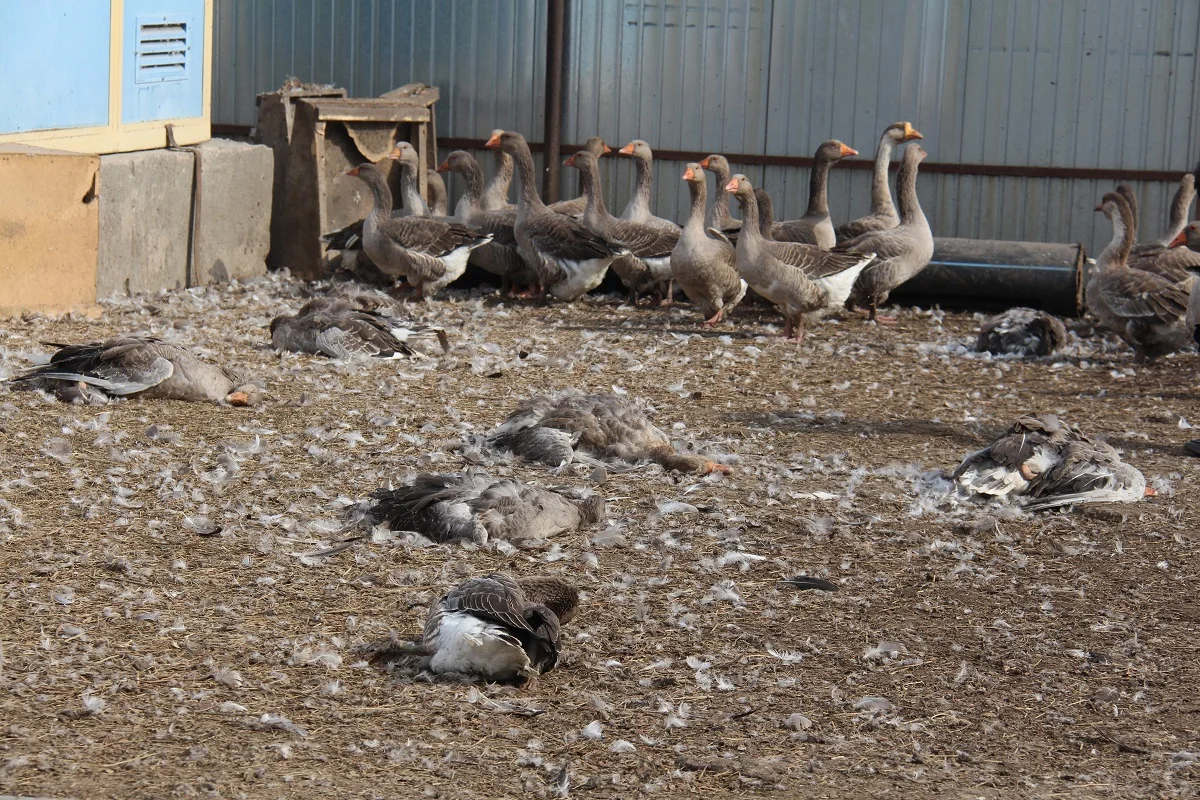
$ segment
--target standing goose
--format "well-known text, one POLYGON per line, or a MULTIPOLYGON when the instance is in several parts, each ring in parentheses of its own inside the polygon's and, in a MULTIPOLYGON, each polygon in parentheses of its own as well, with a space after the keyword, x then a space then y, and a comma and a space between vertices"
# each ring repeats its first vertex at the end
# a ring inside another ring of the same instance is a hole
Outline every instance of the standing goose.
POLYGON ((907 121, 893 123, 885 128, 876 151, 872 183, 872 195, 871 211, 869 215, 843 224, 836 229, 836 239, 839 243, 872 231, 885 230, 896 227, 900 222, 900 217, 892 201, 888 178, 888 172, 892 150, 896 146, 915 139, 923 139, 922 135, 907 121))
POLYGON ((712 172, 716 180, 716 188, 717 192, 712 205, 708 210, 705 221, 707 226, 725 234, 736 234, 741 228, 744 221, 733 218, 729 212, 729 196, 725 189, 731 178, 731 171, 729 163, 723 155, 717 154, 712 154, 703 159, 699 163, 702 169, 712 172))
POLYGON ((1111 192, 1104 196, 1096 210, 1103 213, 1113 223, 1113 238, 1097 259, 1085 290, 1086 307, 1100 322, 1102 326, 1118 334, 1135 349, 1135 360, 1139 363, 1185 346, 1189 332, 1183 326, 1189 300, 1188 292, 1180 286, 1152 272, 1130 269, 1127 262, 1134 237, 1132 211, 1121 193, 1111 192))
POLYGON ((428 657, 428 670, 435 674, 498 682, 527 682, 550 670, 556 665, 562 649, 560 626, 572 620, 579 606, 578 589, 564 579, 550 576, 517 580, 506 574, 493 573, 484 577, 467 579, 431 605, 420 641, 385 649, 428 657))
POLYGON ((102 402, 111 397, 139 397, 149 399, 171 399, 242 406, 254 405, 260 398, 260 390, 235 371, 205 362, 183 347, 145 336, 124 336, 103 341, 77 345, 52 345, 59 348, 49 362, 9 381, 15 388, 37 388, 52 392, 61 400, 69 402, 102 402))
POLYGON ((494 235, 492 241, 473 251, 469 261, 502 279, 502 292, 508 292, 512 284, 527 285, 536 281, 536 276, 519 252, 514 230, 516 209, 487 211, 481 208, 480 194, 483 190, 483 173, 478 163, 470 153, 461 150, 452 152, 438 168, 439 172, 454 171, 466 180, 466 188, 455 209, 455 221, 476 229, 482 233, 494 235))
POLYGON ((709 234, 704 222, 706 206, 706 177, 698 163, 688 163, 682 178, 687 182, 691 200, 689 216, 670 258, 671 269, 675 280, 693 303, 697 305, 706 318, 703 325, 712 326, 721 322, 723 314, 737 305, 743 299, 748 285, 737 273, 735 250, 723 239, 719 239, 709 234))
POLYGON ((373 524, 387 522, 392 531, 412 530, 438 543, 461 540, 482 544, 496 540, 517 542, 543 540, 599 522, 605 515, 604 500, 595 493, 586 490, 562 488, 548 489, 526 484, 511 478, 496 479, 481 471, 473 471, 461 474, 420 474, 414 481, 395 489, 382 489, 375 492, 371 516, 373 524))
POLYGON ((570 217, 552 212, 543 204, 536 187, 536 174, 531 153, 523 136, 517 132, 506 131, 489 138, 487 148, 502 148, 514 158, 520 183, 520 192, 514 230, 520 253, 533 267, 538 279, 531 294, 538 295, 547 290, 558 300, 573 301, 600 285, 613 258, 628 251, 621 248, 615 248, 570 217))
POLYGON ((347 175, 357 177, 365 182, 373 194, 373 209, 364 222, 363 249, 379 269, 393 277, 405 277, 414 288, 418 297, 434 293, 462 275, 471 251, 491 240, 491 235, 481 235, 468 227, 426 217, 392 217, 391 212, 392 197, 382 172, 373 164, 368 163, 345 171, 347 175))
POLYGON ((731 468, 695 453, 678 453, 666 434, 651 423, 644 407, 627 396, 606 392, 585 395, 577 390, 566 390, 549 396, 535 396, 522 401, 508 417, 488 434, 487 443, 492 448, 513 453, 528 461, 554 467, 575 462, 593 465, 606 463, 629 467, 644 462, 655 462, 667 469, 686 473, 707 474, 714 472, 731 473, 731 468))
POLYGON ((858 155, 858 151, 837 140, 829 140, 819 146, 814 157, 814 165, 811 172, 808 205, 805 215, 798 220, 774 223, 771 229, 774 240, 798 242, 815 245, 825 250, 832 249, 837 242, 828 207, 827 196, 828 173, 832 165, 845 157, 858 155))
POLYGON ((619 218, 658 227, 676 233, 680 232, 680 226, 670 220, 652 215, 650 204, 653 186, 653 153, 648 143, 639 139, 630 142, 618 151, 619 155, 631 157, 635 160, 636 182, 636 189, 619 218))
POLYGON ((921 208, 916 188, 919 163, 928 155, 920 145, 908 145, 903 155, 897 180, 897 191, 900 207, 900 224, 894 228, 867 233, 837 245, 836 250, 855 253, 875 252, 876 260, 864 270, 856 282, 848 304, 868 308, 868 319, 887 322, 891 319, 878 316, 877 307, 885 303, 891 291, 906 282, 927 266, 933 254, 934 244, 929 224, 921 208))
MULTIPOLYGON (((493 150, 494 173, 491 180, 487 185, 480 199, 480 208, 485 211, 510 211, 515 212, 516 206, 509 201, 509 192, 513 177, 514 169, 512 157, 502 150, 493 150)), ((493 135, 499 131, 492 131, 493 135)))
POLYGON ((628 249, 628 253, 613 260, 610 266, 629 290, 629 303, 636 306, 640 293, 655 292, 664 304, 669 297, 672 278, 670 258, 681 232, 677 227, 673 230, 635 221, 615 218, 608 211, 604 201, 596 158, 586 151, 581 151, 566 160, 565 165, 579 169, 587 204, 582 219, 583 225, 594 234, 601 237, 615 247, 628 249))
POLYGON ((725 189, 737 198, 742 212, 743 226, 736 245, 737 269, 750 287, 777 306, 785 318, 783 337, 803 341, 807 324, 844 303, 856 279, 875 254, 852 254, 828 252, 811 245, 774 242, 763 239, 759 229, 758 210, 753 187, 746 176, 740 174, 732 177, 725 189))
MULTIPOLYGON (((579 195, 574 199, 556 202, 548 207, 550 211, 575 218, 581 217, 586 209, 587 199, 584 193, 581 180, 579 187, 579 195)), ((612 152, 610 148, 601 137, 593 136, 586 141, 583 149, 598 159, 603 156, 612 152)))

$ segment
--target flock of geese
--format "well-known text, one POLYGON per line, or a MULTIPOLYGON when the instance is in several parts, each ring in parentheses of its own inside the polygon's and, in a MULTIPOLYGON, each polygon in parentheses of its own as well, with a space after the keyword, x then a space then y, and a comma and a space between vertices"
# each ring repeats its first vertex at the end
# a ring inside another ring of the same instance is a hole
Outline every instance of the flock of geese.
MULTIPOLYGON (((897 209, 888 190, 888 163, 894 148, 922 137, 907 121, 887 127, 877 148, 871 214, 835 228, 829 217, 825 185, 829 167, 856 151, 835 139, 818 147, 805 217, 775 222, 769 197, 717 154, 687 165, 683 174, 692 198, 685 226, 655 216, 650 208, 652 150, 639 139, 619 150, 637 162, 637 193, 619 218, 606 210, 597 160, 612 151, 598 138, 565 162, 580 171, 582 196, 547 207, 539 198, 529 146, 518 132, 496 131, 486 145, 497 152, 497 173, 486 186, 480 166, 466 151, 454 151, 439 168, 462 176, 466 189, 452 216, 446 215, 444 189, 429 208, 416 190, 417 152, 401 141, 388 156, 401 163, 403 208, 397 212, 383 170, 371 163, 350 169, 373 192, 373 210, 362 222, 326 237, 345 256, 357 247, 379 270, 427 297, 455 281, 471 260, 526 296, 573 300, 599 285, 609 266, 621 277, 633 300, 650 292, 667 304, 677 283, 710 325, 719 324, 751 287, 782 311, 785 337, 802 339, 807 322, 845 306, 864 307, 873 320, 889 292, 929 263, 934 242, 916 195, 917 171, 926 151, 910 142, 901 157, 897 209), (507 200, 514 169, 521 185, 515 208, 507 200), (706 172, 716 175, 717 199, 708 204, 706 172), (741 220, 729 216, 730 196, 741 208, 741 220)), ((734 470, 718 458, 677 450, 666 433, 651 422, 646 405, 620 393, 566 391, 524 399, 492 432, 463 441, 464 472, 421 475, 397 488, 380 489, 370 499, 368 522, 419 533, 436 542, 512 543, 546 539, 603 521, 605 502, 593 491, 492 477, 480 466, 512 457, 548 470, 575 463, 599 472, 635 470, 650 464, 693 475, 729 474, 734 470)), ((579 591, 564 577, 491 575, 467 579, 433 604, 419 642, 390 642, 372 652, 416 657, 428 673, 470 680, 525 682, 555 666, 563 645, 562 630, 579 608, 579 591)), ((1096 208, 1112 220, 1115 235, 1098 259, 1087 289, 1087 305, 1101 323, 1131 344, 1139 361, 1181 348, 1192 335, 1200 338, 1195 272, 1200 271, 1200 222, 1186 223, 1197 176, 1185 175, 1173 205, 1170 231, 1158 242, 1136 246, 1136 198, 1121 186, 1096 208)), ((1023 417, 990 446, 968 455, 948 477, 954 490, 985 498, 1011 498, 1030 511, 1098 502, 1132 502, 1154 493, 1139 470, 1123 462, 1111 446, 1050 415, 1023 417)), ((236 370, 208 363, 184 347, 149 337, 125 336, 101 342, 60 346, 48 362, 8 381, 14 388, 39 389, 71 403, 98 403, 121 397, 166 398, 240 406, 260 403, 263 389, 236 370)), ((436 358, 451 347, 446 330, 409 323, 402 302, 389 293, 337 282, 294 314, 275 318, 269 328, 274 348, 342 359, 436 358)), ((1062 343, 1066 333, 1060 320, 1028 309, 1015 309, 983 325, 979 349, 1046 355, 1062 343)), ((798 588, 836 590, 829 582, 799 578, 789 583, 798 588)))

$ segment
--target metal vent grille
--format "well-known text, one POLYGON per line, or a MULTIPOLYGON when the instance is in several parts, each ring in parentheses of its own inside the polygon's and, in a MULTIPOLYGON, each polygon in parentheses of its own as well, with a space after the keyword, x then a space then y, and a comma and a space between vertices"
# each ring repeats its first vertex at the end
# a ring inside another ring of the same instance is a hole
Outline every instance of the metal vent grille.
POLYGON ((186 80, 189 74, 190 60, 189 31, 190 25, 188 20, 157 17, 137 17, 137 37, 135 55, 135 83, 144 84, 186 80))

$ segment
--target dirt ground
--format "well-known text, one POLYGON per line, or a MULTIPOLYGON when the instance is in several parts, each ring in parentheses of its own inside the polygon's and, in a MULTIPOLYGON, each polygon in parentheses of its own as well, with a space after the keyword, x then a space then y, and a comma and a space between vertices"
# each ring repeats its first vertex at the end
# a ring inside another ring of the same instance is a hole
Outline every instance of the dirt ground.
POLYGON ((690 796, 1137 797, 1188 796, 1200 777, 1197 559, 1200 464, 1180 449, 1200 424, 1195 353, 1136 368, 1128 351, 1073 329, 1067 352, 1041 362, 995 359, 970 352, 979 316, 903 309, 897 326, 872 327, 855 318, 817 326, 802 347, 776 340, 778 316, 744 307, 720 331, 703 331, 692 308, 633 309, 610 297, 570 305, 525 306, 470 292, 416 307, 415 315, 447 326, 455 349, 442 361, 346 364, 269 350, 268 319, 301 303, 299 285, 278 276, 247 285, 186 291, 107 304, 100 320, 31 318, 5 324, 0 377, 12 376, 52 351, 38 343, 85 341, 125 332, 150 332, 251 372, 268 387, 266 404, 249 410, 150 400, 70 407, 32 392, 0 391, 0 793, 61 797, 445 798, 690 796), (453 471, 466 465, 456 444, 489 429, 528 393, 567 387, 623 390, 652 404, 660 428, 734 466, 732 476, 679 477, 652 466, 591 483, 592 474, 498 462, 490 471, 548 484, 592 485, 608 499, 608 521, 537 550, 437 544, 385 531, 328 558, 312 554, 355 533, 353 509, 375 489, 427 469, 453 471), (569 574, 585 597, 558 668, 527 688, 433 683, 368 664, 355 649, 389 635, 416 636, 428 603, 464 576, 497 571, 569 574), (1054 412, 1119 446, 1160 492, 1143 503, 1037 514, 950 497, 936 476, 1025 411, 1054 412), (805 572, 837 583, 838 593, 796 591, 776 581, 805 572))

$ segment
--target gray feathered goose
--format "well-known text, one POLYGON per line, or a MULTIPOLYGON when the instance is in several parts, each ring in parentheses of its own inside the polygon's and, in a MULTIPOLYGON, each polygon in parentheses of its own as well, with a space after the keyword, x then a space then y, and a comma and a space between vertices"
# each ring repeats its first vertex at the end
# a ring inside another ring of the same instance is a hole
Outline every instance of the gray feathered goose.
POLYGON ((418 475, 413 482, 395 489, 381 489, 373 494, 372 520, 377 524, 387 522, 393 531, 412 530, 436 542, 469 540, 482 545, 490 540, 523 541, 543 540, 599 522, 604 517, 605 507, 601 497, 587 490, 564 488, 547 489, 508 478, 497 479, 479 470, 463 473, 418 475))
MULTIPOLYGON (((515 212, 517 206, 509 201, 509 193, 514 173, 513 158, 502 150, 493 150, 494 172, 492 178, 488 183, 479 201, 480 209, 486 211, 508 211, 515 212)), ((492 134, 503 132, 497 129, 492 134)))
POLYGON ((829 251, 837 242, 828 207, 828 175, 831 167, 843 158, 858 155, 858 151, 837 140, 830 140, 821 144, 816 151, 810 177, 808 205, 804 216, 797 220, 774 223, 770 229, 774 240, 807 243, 829 251))
POLYGON ((908 121, 901 121, 889 125, 882 134, 875 156, 871 198, 871 214, 843 224, 835 230, 836 240, 840 243, 872 231, 886 230, 900 225, 900 217, 892 201, 888 176, 891 154, 895 146, 923 137, 908 121))
MULTIPOLYGON (((1196 254, 1200 255, 1200 222, 1190 222, 1168 243, 1170 247, 1176 249, 1184 247, 1196 254)), ((1186 314, 1185 321, 1186 328, 1191 331, 1195 342, 1200 348, 1200 290, 1193 285, 1186 314)), ((1200 279, 1200 267, 1189 267, 1189 271, 1195 278, 1200 279)))
POLYGON ((706 226, 727 235, 732 235, 735 239, 744 221, 733 218, 729 212, 729 195, 724 191, 731 178, 731 168, 726 158, 719 154, 711 154, 699 162, 702 169, 713 173, 716 180, 716 195, 712 204, 706 214, 706 226))
POLYGON ((575 461, 593 464, 605 462, 628 465, 654 461, 669 470, 702 474, 714 472, 730 473, 730 468, 699 455, 677 453, 667 435, 650 422, 645 408, 628 397, 609 392, 586 395, 577 390, 566 390, 550 396, 535 396, 521 402, 505 421, 488 434, 488 443, 497 450, 510 451, 526 460, 554 467, 575 461))
POLYGON ((775 241, 773 229, 775 223, 773 201, 768 192, 760 187, 755 187, 754 192, 759 218, 759 228, 762 238, 769 241, 775 241))
MULTIPOLYGON (((586 207, 587 200, 580 181, 579 190, 579 195, 575 198, 554 203, 547 207, 552 212, 576 218, 581 217, 586 207)), ((598 159, 603 156, 612 152, 610 148, 601 137, 593 136, 586 140, 583 149, 590 153, 598 159)))
POLYGON ((531 294, 539 295, 545 290, 559 300, 573 301, 595 288, 601 283, 613 258, 628 251, 613 246, 571 217, 550 211, 543 203, 538 193, 533 159, 524 137, 516 132, 507 131, 493 135, 487 142, 487 148, 501 147, 514 158, 520 183, 519 201, 514 230, 520 253, 537 274, 538 282, 531 294))
POLYGON ((447 189, 441 176, 436 170, 426 169, 429 199, 429 216, 444 218, 449 215, 447 189))
POLYGON ((1113 238, 1097 259, 1085 289, 1086 308, 1100 321, 1102 326, 1118 334, 1135 349, 1135 360, 1140 363, 1186 346, 1190 337, 1185 321, 1189 298, 1186 288, 1152 272, 1130 269, 1127 262, 1129 252, 1133 244, 1132 211, 1120 193, 1110 192, 1104 196, 1097 209, 1113 222, 1113 238))
MULTIPOLYGON (((1156 241, 1137 244, 1140 222, 1137 196, 1128 184, 1119 184, 1114 190, 1125 199, 1131 213, 1131 227, 1134 244, 1131 248, 1127 261, 1131 269, 1152 272, 1178 284, 1185 284, 1185 288, 1190 291, 1196 279, 1188 270, 1194 266, 1200 266, 1200 255, 1185 249, 1181 250, 1169 248, 1169 243, 1182 229, 1186 222, 1187 208, 1195 191, 1190 196, 1185 193, 1192 181, 1182 181, 1172 204, 1171 223, 1172 230, 1164 241, 1156 241), (1182 213, 1182 220, 1177 218, 1182 213)), ((1187 174, 1184 179, 1193 177, 1187 174)))
POLYGON ((536 678, 556 665, 562 649, 561 627, 573 618, 579 606, 578 590, 565 579, 550 576, 516 579, 503 573, 493 573, 484 577, 467 579, 431 605, 425 624, 421 641, 393 648, 403 653, 428 657, 428 670, 435 674, 496 682, 523 682, 536 678))
POLYGON ((423 357, 439 351, 444 353, 449 349, 444 329, 425 327, 410 328, 406 323, 382 314, 354 309, 348 301, 329 300, 325 302, 312 301, 293 316, 277 316, 270 324, 272 343, 276 350, 307 353, 341 359, 362 358, 395 359, 413 356, 423 357))
POLYGON ((59 348, 49 362, 9 381, 15 388, 39 388, 53 393, 61 400, 72 402, 103 402, 106 398, 135 396, 148 399, 172 399, 242 406, 255 404, 260 398, 260 390, 238 373, 202 360, 183 347, 145 336, 125 336, 104 341, 77 345, 51 345, 59 348))
POLYGON ((613 217, 608 211, 604 201, 597 160, 589 152, 582 151, 566 159, 565 165, 577 168, 580 172, 587 204, 581 221, 588 230, 607 241, 616 249, 626 249, 630 252, 613 260, 610 266, 629 290, 629 302, 636 307, 640 294, 654 292, 663 303, 667 304, 670 298, 672 277, 670 261, 672 251, 682 231, 676 225, 672 228, 613 217))
POLYGON ((986 496, 1022 498, 1026 508, 1036 510, 1068 505, 1108 502, 1135 502, 1153 494, 1141 472, 1121 460, 1118 453, 1107 443, 1085 436, 1076 428, 1063 422, 1053 415, 1023 416, 999 438, 986 448, 969 454, 950 477, 967 492, 986 496))
POLYGON ((680 226, 670 220, 656 216, 651 211, 650 204, 653 188, 653 151, 646 141, 637 138, 618 150, 619 155, 630 157, 635 159, 636 189, 621 214, 619 219, 632 221, 660 228, 669 232, 679 233, 680 226))
POLYGON ((682 178, 687 182, 691 200, 689 216, 672 254, 670 263, 674 278, 687 296, 705 316, 704 326, 712 326, 721 322, 723 314, 737 305, 743 299, 748 285, 737 273, 735 251, 724 238, 718 239, 709 233, 704 223, 707 184, 705 175, 698 163, 688 163, 682 178))
POLYGON ((761 235, 754 188, 745 175, 734 175, 725 188, 738 199, 744 222, 735 249, 738 272, 754 290, 777 306, 785 319, 784 337, 802 341, 805 335, 806 324, 843 305, 857 278, 875 254, 850 254, 825 251, 815 246, 798 243, 767 241, 761 235))
POLYGON ((373 209, 364 222, 363 249, 377 267, 389 276, 406 278, 420 297, 437 292, 463 274, 471 251, 491 240, 491 236, 459 224, 420 216, 396 217, 391 216, 391 193, 380 169, 373 164, 366 163, 345 172, 364 181, 373 194, 373 209))
POLYGON ((1027 308, 1017 307, 984 321, 976 342, 976 350, 1001 355, 1015 355, 1025 357, 1050 355, 1063 346, 1066 340, 1066 330, 1062 322, 1054 316, 1043 311, 1027 308))
POLYGON ((452 152, 438 168, 441 172, 452 171, 462 176, 467 185, 456 207, 454 220, 493 236, 492 241, 473 251, 469 262, 501 278, 503 292, 508 292, 513 284, 527 285, 536 281, 536 275, 520 254, 514 230, 516 209, 486 211, 481 206, 480 195, 483 185, 482 169, 472 155, 462 150, 452 152))
POLYGON ((928 155, 920 145, 910 144, 905 149, 897 179, 897 193, 900 205, 900 224, 894 228, 869 232, 839 244, 834 250, 851 253, 875 252, 875 260, 859 275, 846 307, 867 307, 869 320, 892 321, 878 316, 877 309, 887 301, 890 292, 912 278, 927 266, 932 256, 934 247, 932 233, 919 201, 916 186, 919 164, 928 155))

